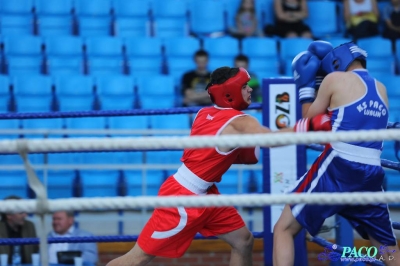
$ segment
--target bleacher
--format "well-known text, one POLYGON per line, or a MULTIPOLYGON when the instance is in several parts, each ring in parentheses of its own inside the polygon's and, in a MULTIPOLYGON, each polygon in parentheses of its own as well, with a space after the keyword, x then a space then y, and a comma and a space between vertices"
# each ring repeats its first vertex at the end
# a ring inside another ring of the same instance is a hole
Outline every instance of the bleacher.
MULTIPOLYGON (((261 77, 291 76, 291 61, 298 52, 305 50, 311 40, 306 39, 250 38, 239 40, 226 35, 227 28, 233 24, 239 0, 100 0, 93 1, 77 0, 49 1, 45 0, 14 0, 0 2, 0 112, 37 112, 144 109, 181 107, 180 84, 181 74, 195 67, 191 55, 201 47, 210 53, 210 70, 223 65, 232 65, 234 56, 242 53, 250 57, 250 71, 261 77)), ((50 198, 78 196, 89 197, 95 196, 154 195, 159 185, 179 164, 180 152, 121 152, 117 153, 96 153, 32 155, 33 164, 42 165, 39 175, 47 165, 89 165, 93 168, 71 167, 67 170, 46 170, 46 181, 50 198), (130 169, 116 170, 120 164, 131 165, 130 169), (115 165, 114 169, 102 169, 102 165, 115 165), (156 165, 155 169, 147 169, 146 165, 156 165)), ((4 138, 80 137, 79 130, 94 131, 88 136, 116 137, 117 133, 108 134, 106 130, 153 130, 150 135, 158 134, 154 130, 188 130, 192 119, 191 115, 180 115, 167 121, 157 116, 131 117, 81 118, 29 120, 0 120, 0 129, 22 129, 29 133, 0 135, 4 138), (70 130, 68 134, 33 134, 37 129, 70 130)), ((392 52, 390 42, 379 37, 359 40, 359 45, 369 51, 368 69, 387 85, 391 108, 390 121, 400 120, 400 93, 396 90, 400 80, 397 69, 400 61, 400 40, 396 45, 397 50, 392 52)), ((330 41, 335 45, 348 41, 343 36, 344 30, 341 13, 341 1, 308 1, 309 17, 306 21, 318 38, 330 41)), ((261 192, 261 165, 255 170, 231 169, 220 185, 222 193, 261 192)), ((2 171, 3 184, 0 188, 0 198, 12 193, 23 197, 32 196, 27 187, 25 173, 12 167, 22 164, 18 156, 0 156, 1 166, 11 166, 9 171, 2 171)), ((272 0, 256 0, 260 28, 273 21, 272 0)), ((309 152, 309 161, 315 158, 315 153, 309 152)), ((387 153, 390 157, 391 145, 389 141, 387 153)))

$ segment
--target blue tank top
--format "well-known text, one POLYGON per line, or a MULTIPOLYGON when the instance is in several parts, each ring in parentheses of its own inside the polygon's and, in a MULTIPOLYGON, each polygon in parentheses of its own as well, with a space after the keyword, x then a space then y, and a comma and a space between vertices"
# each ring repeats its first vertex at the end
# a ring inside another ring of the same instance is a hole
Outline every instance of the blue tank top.
MULTIPOLYGON (((366 93, 359 99, 349 104, 332 109, 330 109, 332 116, 331 115, 332 123, 332 131, 366 130, 375 130, 388 128, 387 127, 389 113, 386 105, 379 93, 374 78, 370 76, 367 70, 352 70, 363 82, 366 88, 366 93)), ((372 141, 370 142, 347 142, 350 144, 358 146, 380 150, 382 149, 383 141, 372 141)))

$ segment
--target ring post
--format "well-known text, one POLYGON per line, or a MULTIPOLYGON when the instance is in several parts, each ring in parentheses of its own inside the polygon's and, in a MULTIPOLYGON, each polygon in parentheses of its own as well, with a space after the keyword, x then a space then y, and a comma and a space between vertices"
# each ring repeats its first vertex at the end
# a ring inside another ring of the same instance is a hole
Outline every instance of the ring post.
MULTIPOLYGON (((292 184, 306 172, 306 150, 304 145, 292 145, 282 147, 266 149, 263 150, 263 193, 274 194, 282 194, 292 184)), ((263 117, 263 124, 273 130, 277 130, 288 126, 292 127, 297 120, 301 118, 301 107, 298 103, 298 98, 295 86, 292 78, 284 78, 274 79, 271 78, 267 79, 263 79, 262 87, 263 99, 262 109, 263 117)), ((264 239, 264 256, 265 266, 272 266, 273 228, 279 217, 283 209, 284 205, 275 205, 263 207, 264 239)), ((302 230, 295 238, 295 265, 308 266, 305 230, 302 230)))

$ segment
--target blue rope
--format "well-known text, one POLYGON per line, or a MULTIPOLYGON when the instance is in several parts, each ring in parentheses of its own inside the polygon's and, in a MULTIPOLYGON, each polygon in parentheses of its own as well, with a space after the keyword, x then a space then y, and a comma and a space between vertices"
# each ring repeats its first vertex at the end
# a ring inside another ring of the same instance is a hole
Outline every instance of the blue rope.
MULTIPOLYGON (((77 237, 70 237, 66 238, 64 237, 60 237, 48 238, 48 244, 55 243, 81 243, 104 242, 132 242, 137 241, 138 237, 137 235, 129 235, 127 236, 99 236, 77 237)), ((0 238, 0 245, 26 245, 39 244, 39 238, 0 238)), ((197 234, 193 239, 219 239, 216 237, 205 237, 199 234, 197 234)), ((253 232, 254 238, 263 238, 263 232, 253 232)))
MULTIPOLYGON (((178 114, 197 113, 202 107, 197 106, 195 107, 180 107, 176 108, 156 109, 142 109, 120 110, 109 110, 89 111, 67 112, 49 112, 27 113, 4 113, 0 114, 0 119, 30 119, 53 118, 67 118, 90 117, 100 117, 123 116, 130 116, 153 115, 165 115, 178 114)), ((247 109, 249 110, 258 109, 262 109, 262 104, 256 103, 250 105, 247 109)))
MULTIPOLYGON (((325 253, 323 253, 319 254, 324 256, 318 257, 318 258, 322 260, 340 261, 341 254, 343 253, 343 247, 340 247, 342 246, 336 244, 337 248, 333 251, 332 250, 333 243, 330 242, 322 238, 318 237, 311 237, 309 240, 325 248, 325 253)), ((386 265, 384 263, 378 260, 374 260, 376 261, 367 262, 368 265, 382 266, 386 265)))
POLYGON ((400 230, 400 223, 398 222, 392 222, 392 225, 393 229, 400 230))

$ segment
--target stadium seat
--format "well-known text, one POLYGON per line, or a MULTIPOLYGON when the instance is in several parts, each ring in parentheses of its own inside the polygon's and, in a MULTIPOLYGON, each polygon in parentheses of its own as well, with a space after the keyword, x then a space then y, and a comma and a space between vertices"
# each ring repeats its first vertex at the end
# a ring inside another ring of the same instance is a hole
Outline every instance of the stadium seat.
MULTIPOLYGON (((15 130, 20 129, 20 120, 12 119, 8 119, 6 120, 0 120, 0 130, 15 130)), ((19 137, 19 135, 14 133, 15 134, 0 134, 0 138, 5 139, 14 139, 19 137)), ((1 159, 0 161, 1 163, 1 159)))
POLYGON ((230 169, 222 176, 222 179, 220 183, 218 183, 218 189, 221 194, 238 194, 238 185, 239 171, 230 169))
MULTIPOLYGON (((176 151, 148 151, 145 153, 146 157, 146 163, 149 164, 174 164, 179 166, 182 162, 180 160, 183 154, 183 150, 180 150, 176 151)), ((176 171, 177 167, 172 167, 173 169, 172 170, 176 171)))
POLYGON ((328 39, 326 41, 330 42, 334 48, 341 45, 342 44, 349 42, 353 41, 352 40, 348 38, 336 37, 328 39))
MULTIPOLYGON (((150 127, 153 129, 159 129, 163 130, 167 129, 171 130, 175 129, 180 130, 188 130, 188 132, 182 135, 187 135, 189 132, 191 124, 190 117, 188 114, 173 114, 168 116, 162 115, 154 115, 150 116, 150 127)), ((178 134, 173 134, 176 135, 178 134)))
POLYGON ((83 158, 77 153, 50 153, 46 156, 48 156, 48 164, 53 165, 73 164, 82 164, 83 162, 83 158))
POLYGON ((55 79, 55 85, 56 95, 58 102, 58 107, 59 111, 84 111, 93 110, 95 97, 93 92, 94 88, 94 82, 92 77, 84 76, 60 76, 55 79))
POLYGON ((27 193, 28 189, 27 182, 27 177, 25 171, 2 171, 1 176, 2 174, 2 184, 0 187, 0 198, 4 198, 8 196, 13 195, 18 196, 22 198, 27 198, 27 193))
MULTIPOLYGON (((22 128, 28 130, 59 130, 63 128, 63 119, 59 118, 55 119, 26 119, 22 120, 22 128)), ((56 134, 50 134, 50 135, 42 133, 40 134, 31 134, 29 133, 24 135, 25 138, 43 138, 44 136, 52 138, 58 138, 62 137, 62 135, 56 134)))
POLYGON ((157 195, 159 189, 162 183, 166 177, 164 172, 161 170, 150 170, 146 171, 123 171, 127 182, 128 189, 127 194, 129 196, 139 196, 143 195, 148 196, 153 196, 157 195), (142 185, 145 184, 145 186, 142 185))
POLYGON ((234 65, 234 56, 229 56, 231 57, 217 57, 219 58, 210 57, 208 65, 208 69, 211 71, 212 71, 220 67, 225 66, 233 67, 234 65))
POLYGON ((226 29, 225 25, 224 12, 224 5, 222 1, 206 0, 200 1, 190 1, 190 26, 191 32, 199 36, 210 36, 211 34, 220 33, 224 32, 226 29))
POLYGON ((48 173, 47 184, 47 188, 48 198, 52 199, 65 198, 71 198, 73 195, 73 183, 75 176, 76 176, 75 171, 69 170, 49 170, 48 173))
POLYGON ((128 58, 127 66, 129 74, 129 75, 136 76, 149 76, 158 75, 162 74, 163 64, 163 59, 160 57, 132 57, 128 58))
POLYGON ((8 76, 6 76, 0 75, 0 112, 6 112, 10 110, 10 81, 8 76))
POLYGON ((51 111, 52 107, 53 100, 52 89, 52 81, 50 77, 37 75, 25 75, 23 76, 17 76, 12 79, 12 83, 14 87, 14 94, 16 99, 16 103, 18 112, 47 112, 51 111))
POLYGON ((122 37, 139 37, 150 36, 150 21, 149 17, 150 7, 150 0, 133 0, 129 1, 121 0, 113 0, 113 7, 115 19, 114 26, 115 35, 122 37))
POLYGON ((5 0, 0 2, 0 7, 1 21, 0 25, 1 29, 0 31, 2 35, 6 36, 13 35, 29 35, 33 34, 33 18, 32 14, 33 6, 33 0, 17 0, 9 1, 5 0))
POLYGON ((373 38, 369 38, 361 39, 357 41, 357 45, 361 48, 366 50, 368 54, 368 69, 371 73, 375 73, 379 72, 395 74, 395 58, 392 53, 392 45, 390 40, 379 37, 375 37, 373 38))
POLYGON ((168 58, 175 57, 193 57, 196 51, 200 50, 200 43, 198 39, 190 37, 174 37, 172 38, 167 38, 163 41, 165 49, 165 54, 168 58))
MULTIPOLYGON (((65 122, 66 128, 66 129, 79 130, 95 130, 100 131, 105 130, 106 126, 106 119, 103 117, 84 117, 80 118, 67 118, 65 122)), ((74 138, 83 137, 105 137, 105 133, 95 134, 74 134, 72 133, 67 136, 74 138)))
POLYGON ((86 42, 86 51, 88 63, 88 70, 89 74, 94 75, 124 74, 124 69, 123 46, 121 38, 105 37, 94 37, 92 38, 87 38, 86 42))
POLYGON ((22 165, 23 163, 23 161, 20 155, 16 154, 10 154, 8 155, 0 155, 0 164, 3 165, 22 165))
POLYGON ((307 50, 308 46, 312 41, 311 39, 297 38, 294 38, 290 39, 281 39, 280 42, 281 46, 280 51, 280 56, 282 67, 283 74, 287 75, 292 76, 292 74, 291 65, 292 61, 297 54, 305 50, 307 50))
POLYGON ((52 75, 84 75, 83 49, 83 42, 81 38, 69 36, 53 36, 45 39, 46 73, 52 75))
POLYGON ((187 36, 189 31, 188 28, 188 21, 187 16, 188 8, 187 1, 177 0, 169 0, 167 1, 155 1, 154 0, 152 10, 154 31, 154 35, 158 37, 168 38, 175 37, 183 36, 187 36))
POLYGON ((142 108, 146 109, 149 108, 162 108, 169 108, 175 106, 175 82, 173 76, 159 75, 153 75, 155 76, 141 77, 137 77, 137 84, 139 99, 142 108), (158 101, 157 98, 162 99, 162 101, 158 101))
POLYGON ((262 179, 262 170, 245 170, 244 172, 243 170, 242 183, 242 191, 246 193, 261 193, 262 191, 263 180, 262 179))
POLYGON ((128 62, 129 74, 137 76, 149 74, 160 74, 162 67, 162 42, 160 38, 129 38, 125 40, 126 54, 128 58, 128 62))
POLYGON ((375 79, 376 78, 384 84, 387 90, 387 92, 389 100, 389 105, 392 106, 392 101, 396 100, 394 99, 399 99, 400 95, 399 85, 400 83, 400 76, 390 75, 389 75, 385 73, 381 73, 381 75, 374 75, 375 79))
POLYGON ((6 57, 6 62, 7 72, 9 75, 28 74, 38 74, 42 73, 43 66, 42 47, 42 39, 38 37, 30 36, 9 36, 4 38, 4 53, 6 57))
POLYGON ((108 75, 95 78, 95 82, 97 86, 97 92, 100 98, 101 108, 103 110, 114 110, 133 109, 135 106, 135 102, 134 83, 132 78, 124 76, 113 76, 108 75))
POLYGON ((203 45, 205 50, 209 53, 210 57, 216 58, 225 57, 233 57, 239 54, 239 43, 237 39, 229 37, 225 37, 221 38, 205 38, 203 41, 203 45))
POLYGON ((308 16, 305 20, 305 23, 310 26, 312 32, 314 36, 321 38, 325 38, 333 35, 337 35, 339 32, 337 27, 337 23, 336 2, 334 1, 307 1, 308 9, 308 16))
POLYGON ((137 151, 134 151, 130 152, 116 152, 108 153, 108 163, 115 164, 120 164, 139 165, 143 164, 144 160, 144 153, 142 152, 137 151))
MULTIPOLYGON (((119 116, 117 117, 110 117, 109 120, 109 129, 112 130, 116 129, 117 130, 133 130, 137 129, 140 130, 145 130, 149 128, 149 116, 119 116)), ((113 136, 118 136, 117 134, 113 134, 113 136)), ((120 135, 123 136, 127 136, 125 135, 120 135)))
POLYGON ((36 4, 37 22, 37 27, 39 35, 44 36, 67 35, 73 35, 73 24, 72 11, 73 5, 71 0, 54 1, 38 0, 36 4))
POLYGON ((195 69, 196 67, 195 63, 192 57, 168 57, 167 60, 168 74, 173 77, 174 77, 176 84, 180 86, 182 77, 185 72, 195 69))
POLYGON ((111 1, 107 0, 91 1, 79 0, 75 2, 75 12, 77 17, 78 25, 78 31, 80 36, 88 37, 89 36, 107 36, 111 34, 111 30, 112 26, 111 21, 111 1))
POLYGON ((117 197, 117 188, 119 173, 118 171, 110 170, 100 170, 96 171, 86 170, 81 170, 80 175, 82 180, 83 190, 83 197, 117 197))

